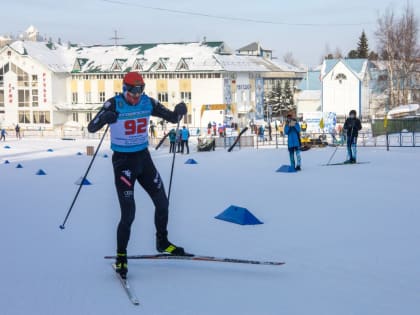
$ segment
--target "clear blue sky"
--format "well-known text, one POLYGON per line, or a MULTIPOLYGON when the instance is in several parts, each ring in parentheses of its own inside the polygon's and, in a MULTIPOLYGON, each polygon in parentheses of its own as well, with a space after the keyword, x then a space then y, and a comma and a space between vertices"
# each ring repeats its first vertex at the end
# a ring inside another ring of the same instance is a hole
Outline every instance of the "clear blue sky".
MULTIPOLYGON (((115 0, 75 0, 71 1, 43 0, 12 0, 1 4, 0 19, 0 34, 18 34, 33 25, 39 30, 41 35, 65 42, 92 44, 113 44, 114 29, 118 31, 118 36, 123 38, 118 43, 197 41, 205 37, 210 41, 225 41, 231 48, 236 49, 258 40, 265 49, 272 49, 274 55, 281 59, 286 52, 291 52, 299 62, 309 65, 317 65, 328 48, 333 53, 338 47, 344 55, 356 47, 359 36, 365 29, 370 49, 376 49, 376 42, 374 34, 377 24, 377 17, 384 14, 387 8, 393 8, 399 17, 406 1, 370 0, 348 0, 344 1, 330 0, 295 0, 291 1, 271 0, 250 1, 246 0, 214 0, 205 2, 189 0, 115 0), (197 15, 171 12, 162 9, 175 10, 201 14, 197 15), (228 17, 227 19, 211 17, 210 16, 228 17), (236 18, 245 20, 233 20, 228 18, 236 18)), ((409 1, 416 14, 420 18, 420 1, 409 1)))

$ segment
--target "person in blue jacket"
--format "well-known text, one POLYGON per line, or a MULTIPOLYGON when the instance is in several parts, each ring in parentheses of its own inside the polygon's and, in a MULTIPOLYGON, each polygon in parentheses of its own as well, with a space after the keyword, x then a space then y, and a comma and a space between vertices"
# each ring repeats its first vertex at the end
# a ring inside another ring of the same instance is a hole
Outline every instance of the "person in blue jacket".
POLYGON ((168 136, 169 138, 170 144, 170 148, 169 153, 175 153, 175 147, 176 137, 176 133, 175 129, 171 129, 168 136))
POLYGON ((101 129, 105 124, 109 124, 111 135, 111 148, 113 152, 112 161, 114 173, 114 181, 120 206, 121 215, 117 230, 117 248, 116 271, 124 279, 128 271, 127 264, 127 247, 130 236, 131 226, 135 217, 135 211, 134 186, 137 181, 151 198, 155 207, 154 220, 156 231, 156 251, 176 255, 185 255, 184 249, 171 243, 168 239, 168 213, 169 203, 162 180, 151 158, 148 148, 148 129, 151 116, 159 117, 173 123, 178 123, 187 112, 186 104, 182 102, 175 106, 174 111, 170 110, 158 101, 150 97, 144 93, 145 84, 140 73, 136 72, 128 72, 123 79, 123 92, 107 100, 91 122, 87 125, 89 132, 94 133, 101 129))
POLYGON ((290 160, 291 167, 299 172, 301 169, 301 158, 300 149, 301 145, 300 132, 300 128, 299 124, 296 119, 294 119, 291 114, 287 115, 286 123, 284 128, 284 132, 288 137, 288 148, 290 160), (295 153, 296 155, 296 162, 295 159, 295 153))
POLYGON ((184 151, 184 146, 186 147, 187 153, 188 155, 189 153, 189 151, 188 140, 190 136, 189 130, 184 126, 183 127, 181 131, 181 142, 182 140, 181 148, 181 152, 183 155, 184 151))

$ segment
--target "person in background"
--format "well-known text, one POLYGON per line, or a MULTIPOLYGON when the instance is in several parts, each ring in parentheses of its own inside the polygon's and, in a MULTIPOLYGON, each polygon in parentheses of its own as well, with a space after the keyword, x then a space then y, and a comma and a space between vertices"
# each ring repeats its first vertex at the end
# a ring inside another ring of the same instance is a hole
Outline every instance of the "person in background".
POLYGON ((88 125, 88 131, 94 133, 101 129, 104 125, 108 124, 111 132, 111 148, 113 152, 112 161, 114 173, 114 181, 120 205, 121 215, 117 230, 117 247, 116 272, 125 279, 128 271, 127 258, 127 246, 130 238, 131 226, 134 220, 136 211, 135 207, 134 190, 135 183, 138 182, 148 194, 154 203, 155 209, 154 221, 156 230, 156 251, 177 255, 185 255, 184 249, 171 243, 168 239, 168 213, 169 203, 162 180, 153 162, 148 149, 148 127, 151 116, 160 117, 172 123, 178 123, 187 112, 186 104, 182 102, 176 105, 173 112, 168 109, 158 101, 144 94, 145 83, 140 73, 136 72, 128 72, 123 79, 123 93, 116 95, 105 102, 100 110, 88 125))
POLYGON ((6 139, 6 135, 8 134, 6 130, 3 128, 2 127, 0 134, 1 134, 0 141, 2 140, 5 141, 6 139))
POLYGON ((182 129, 178 129, 177 131, 176 138, 176 143, 177 149, 176 153, 180 153, 181 152, 182 138, 182 129))
POLYGON ((300 171, 301 169, 301 158, 300 149, 301 145, 300 134, 300 127, 296 119, 291 115, 291 114, 287 115, 286 123, 284 128, 284 132, 288 137, 288 148, 291 167, 295 170, 300 171), (295 154, 296 156, 296 162, 295 159, 295 154))
POLYGON ((169 153, 174 153, 175 151, 176 134, 176 133, 175 129, 171 129, 168 136, 169 138, 170 144, 170 148, 169 153))
POLYGON ((15 128, 16 136, 17 139, 21 139, 20 127, 19 124, 16 124, 15 128))
POLYGON ((302 132, 306 132, 307 128, 307 124, 306 121, 303 121, 301 125, 301 130, 302 132))
POLYGON ((183 126, 182 130, 181 131, 181 139, 182 143, 181 148, 181 152, 183 155, 184 151, 184 146, 186 147, 187 153, 185 154, 189 154, 189 151, 188 140, 190 136, 189 130, 185 127, 187 126, 183 126))
POLYGON ((346 133, 347 137, 347 159, 344 163, 348 164, 352 164, 356 163, 357 151, 357 141, 358 133, 362 128, 361 122, 356 116, 357 114, 355 110, 351 110, 348 117, 345 122, 343 128, 346 133))

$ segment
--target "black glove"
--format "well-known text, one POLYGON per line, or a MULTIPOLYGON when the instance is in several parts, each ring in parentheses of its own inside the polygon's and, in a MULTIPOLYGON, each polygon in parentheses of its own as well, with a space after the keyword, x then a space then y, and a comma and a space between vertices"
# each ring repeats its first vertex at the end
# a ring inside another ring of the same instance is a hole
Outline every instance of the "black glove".
POLYGON ((116 122, 118 117, 118 113, 114 111, 106 111, 101 115, 100 120, 104 123, 111 124, 116 122))
POLYGON ((180 102, 182 103, 177 104, 174 109, 174 111, 177 115, 178 117, 181 116, 185 115, 187 112, 187 107, 185 103, 184 102, 180 102))

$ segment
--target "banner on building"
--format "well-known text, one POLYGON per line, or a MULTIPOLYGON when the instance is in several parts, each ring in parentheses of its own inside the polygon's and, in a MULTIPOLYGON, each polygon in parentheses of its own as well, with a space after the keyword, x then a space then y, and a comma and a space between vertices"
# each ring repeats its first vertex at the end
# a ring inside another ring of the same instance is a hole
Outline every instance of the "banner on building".
POLYGON ((257 78, 255 81, 255 100, 256 108, 255 115, 255 119, 264 119, 264 82, 262 78, 257 78))
POLYGON ((331 133, 335 129, 336 125, 336 112, 324 112, 326 113, 318 112, 303 112, 303 119, 307 124, 307 132, 322 132, 331 133))

